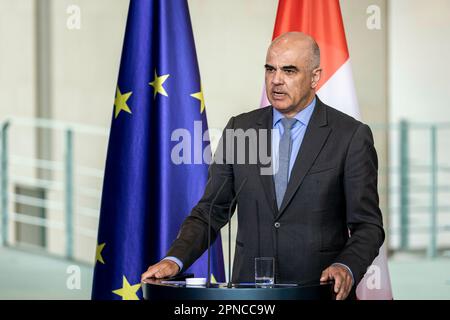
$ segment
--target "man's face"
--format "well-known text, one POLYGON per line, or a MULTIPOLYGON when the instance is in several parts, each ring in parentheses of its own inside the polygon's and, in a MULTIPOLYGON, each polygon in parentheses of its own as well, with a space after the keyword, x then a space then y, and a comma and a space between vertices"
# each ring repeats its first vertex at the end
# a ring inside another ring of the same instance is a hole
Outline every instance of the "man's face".
POLYGON ((314 89, 317 83, 308 63, 308 57, 309 51, 306 46, 294 45, 287 43, 279 43, 274 45, 269 49, 266 60, 265 80, 267 97, 274 108, 283 113, 289 116, 293 116, 304 108, 310 101, 314 95, 314 89))

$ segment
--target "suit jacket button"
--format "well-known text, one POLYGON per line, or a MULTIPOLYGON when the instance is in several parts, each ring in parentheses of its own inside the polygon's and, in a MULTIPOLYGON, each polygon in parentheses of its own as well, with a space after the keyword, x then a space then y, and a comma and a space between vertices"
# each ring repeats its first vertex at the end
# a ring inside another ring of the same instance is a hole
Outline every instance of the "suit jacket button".
POLYGON ((275 222, 274 225, 274 227, 278 229, 279 228, 281 224, 279 222, 275 222))

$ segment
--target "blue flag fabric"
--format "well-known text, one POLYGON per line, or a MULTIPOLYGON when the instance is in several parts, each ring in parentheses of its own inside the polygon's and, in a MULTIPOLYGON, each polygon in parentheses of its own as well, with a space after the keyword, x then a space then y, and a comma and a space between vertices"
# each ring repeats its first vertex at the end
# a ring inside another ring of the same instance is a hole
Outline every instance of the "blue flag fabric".
MULTIPOLYGON (((192 147, 192 158, 188 149, 180 153, 184 160, 188 158, 192 164, 179 164, 171 158, 177 141, 172 141, 171 135, 177 128, 199 140, 202 150, 209 151, 209 141, 203 141, 202 136, 207 127, 206 115, 188 6, 186 0, 131 0, 128 15, 108 147, 102 198, 92 295, 92 299, 142 299, 140 276, 151 265, 163 258, 175 238, 184 219, 202 196, 207 180, 207 165, 204 160, 194 159, 198 154, 198 148, 192 147)), ((221 240, 219 236, 212 249, 212 273, 217 281, 225 281, 221 240)), ((188 271, 198 276, 207 277, 207 261, 205 253, 188 271)))

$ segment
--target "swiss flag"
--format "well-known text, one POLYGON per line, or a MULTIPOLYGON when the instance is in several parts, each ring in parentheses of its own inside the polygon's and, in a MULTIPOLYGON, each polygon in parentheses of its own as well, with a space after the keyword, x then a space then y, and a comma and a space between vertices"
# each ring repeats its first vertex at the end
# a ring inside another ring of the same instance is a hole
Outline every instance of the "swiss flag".
MULTIPOLYGON (((341 13, 339 0, 279 0, 278 8, 274 31, 273 39, 286 32, 293 31, 300 31, 310 35, 317 41, 321 51, 321 57, 322 77, 318 85, 317 94, 323 102, 360 120, 360 114, 356 96, 349 55, 341 13)), ((378 256, 368 270, 365 276, 357 288, 357 299, 393 299, 385 249, 383 245, 378 256)), ((264 90, 261 105, 265 106, 269 104, 264 90)))

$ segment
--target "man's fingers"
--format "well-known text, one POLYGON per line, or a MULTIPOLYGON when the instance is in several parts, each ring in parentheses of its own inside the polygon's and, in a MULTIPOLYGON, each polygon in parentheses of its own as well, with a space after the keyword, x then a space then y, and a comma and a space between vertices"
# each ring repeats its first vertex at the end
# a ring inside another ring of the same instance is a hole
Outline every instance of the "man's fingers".
POLYGON ((334 291, 336 294, 336 300, 342 300, 346 299, 351 289, 352 283, 352 279, 348 272, 340 267, 334 267, 336 268, 332 268, 330 272, 331 276, 335 281, 334 291))
POLYGON ((323 271, 321 276, 320 281, 334 280, 335 282, 334 287, 334 291, 336 295, 336 299, 339 300, 341 299, 345 290, 344 282, 345 283, 343 276, 340 274, 339 269, 337 269, 333 267, 329 267, 323 271))
POLYGON ((336 295, 336 300, 341 300, 345 299, 348 295, 351 289, 352 284, 352 280, 351 276, 346 269, 340 266, 332 265, 323 271, 321 275, 320 281, 334 280, 334 285, 333 290, 336 295))
POLYGON ((344 300, 347 296, 348 295, 347 291, 347 287, 344 282, 339 289, 336 293, 337 293, 336 300, 344 300))
POLYGON ((149 267, 147 271, 143 273, 141 277, 141 281, 142 281, 147 278, 151 278, 153 277, 158 279, 163 278, 170 277, 175 275, 178 273, 179 269, 178 265, 174 262, 169 260, 163 260, 156 264, 149 267))
POLYGON ((350 291, 351 287, 350 287, 347 285, 343 285, 340 290, 336 298, 336 300, 342 300, 346 299, 350 291))
POLYGON ((163 266, 162 262, 157 263, 157 264, 150 266, 146 272, 142 274, 141 279, 143 280, 147 278, 153 278, 151 277, 157 278, 161 278, 161 272, 160 272, 163 267, 163 266))
POLYGON ((329 274, 329 268, 328 268, 326 269, 322 272, 322 274, 320 280, 321 281, 326 281, 330 279, 329 274))
POLYGON ((147 271, 142 274, 141 279, 142 280, 153 277, 158 270, 159 270, 156 265, 152 265, 154 266, 150 266, 147 271))
POLYGON ((335 272, 333 274, 332 272, 332 277, 335 281, 334 289, 335 293, 337 293, 341 290, 343 286, 342 285, 343 281, 342 277, 339 273, 335 272))

